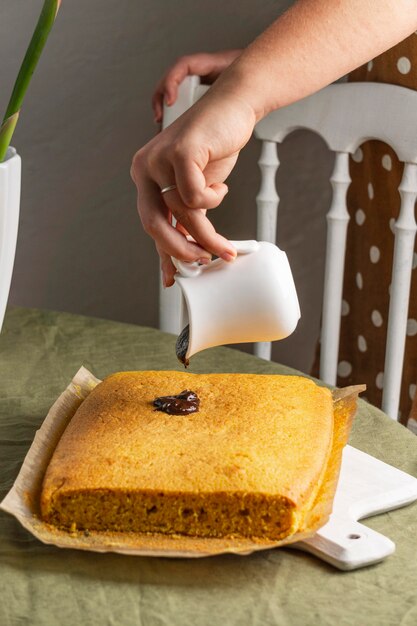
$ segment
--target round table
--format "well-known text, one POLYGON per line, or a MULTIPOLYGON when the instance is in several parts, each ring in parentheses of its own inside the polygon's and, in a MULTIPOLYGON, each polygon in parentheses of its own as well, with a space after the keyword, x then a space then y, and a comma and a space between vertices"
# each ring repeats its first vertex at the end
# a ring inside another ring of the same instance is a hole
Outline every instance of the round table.
MULTIPOLYGON (((365 523, 388 536, 396 543, 396 553, 382 563, 352 572, 341 572, 312 556, 295 550, 279 549, 256 553, 247 557, 228 555, 195 560, 134 557, 67 550, 41 544, 22 528, 14 518, 0 511, 0 623, 6 626, 25 623, 31 626, 55 624, 122 625, 173 626, 220 625, 369 626, 414 626, 417 622, 417 507, 413 505, 371 519, 365 523)), ((51 405, 82 364, 100 378, 119 370, 180 369, 175 357, 175 337, 153 329, 64 313, 19 308, 8 311, 0 339, 0 499, 9 490, 38 428, 51 405)), ((361 400, 350 440, 351 444, 413 475, 417 475, 417 437, 365 402, 361 400)), ((215 348, 193 357, 192 372, 295 373, 287 368, 228 348, 215 348)))

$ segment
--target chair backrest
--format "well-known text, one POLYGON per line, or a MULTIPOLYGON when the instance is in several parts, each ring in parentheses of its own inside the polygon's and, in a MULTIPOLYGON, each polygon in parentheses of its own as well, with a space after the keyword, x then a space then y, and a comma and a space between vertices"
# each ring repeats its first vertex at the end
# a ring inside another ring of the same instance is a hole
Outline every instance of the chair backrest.
MULTIPOLYGON (((382 409, 393 418, 397 420, 402 375, 415 235, 417 228, 414 213, 417 189, 417 92, 403 87, 377 83, 336 83, 296 103, 273 112, 255 126, 254 135, 263 142, 259 162, 261 172, 261 184, 257 199, 257 239, 275 243, 279 199, 275 184, 275 178, 279 163, 276 146, 290 133, 299 128, 309 129, 320 135, 335 154, 335 164, 331 179, 333 198, 327 217, 327 237, 321 339, 320 378, 331 385, 336 383, 347 229, 349 218, 346 202, 346 194, 351 180, 349 173, 349 158, 365 140, 378 139, 390 145, 404 164, 404 173, 399 189, 401 200, 400 214, 394 225, 395 239, 384 373, 382 409)), ((208 87, 201 85, 197 76, 186 78, 181 86, 177 103, 164 111, 164 126, 168 125, 201 97, 208 87)), ((177 287, 170 290, 161 290, 160 307, 160 328, 177 334, 180 330, 180 295, 177 287)), ((255 344, 255 354, 267 359, 271 356, 271 344, 255 344)))

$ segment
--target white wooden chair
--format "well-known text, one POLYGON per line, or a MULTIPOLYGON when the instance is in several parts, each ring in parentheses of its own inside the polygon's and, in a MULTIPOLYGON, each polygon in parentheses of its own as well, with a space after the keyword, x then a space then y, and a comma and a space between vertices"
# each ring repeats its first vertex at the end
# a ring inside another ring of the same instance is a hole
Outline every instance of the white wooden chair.
MULTIPOLYGON (((261 184, 257 199, 257 240, 276 242, 277 212, 279 201, 275 185, 275 177, 279 163, 276 146, 290 133, 297 128, 309 129, 319 134, 335 154, 335 164, 331 179, 333 198, 327 217, 328 222, 321 338, 320 378, 331 385, 336 383, 346 239, 349 217, 346 205, 346 194, 350 183, 349 158, 365 140, 378 139, 392 146, 401 161, 405 164, 403 177, 399 189, 401 197, 401 210, 395 225, 395 240, 385 362, 382 408, 392 419, 397 419, 400 393, 415 235, 417 228, 414 211, 417 194, 417 92, 393 85, 373 83, 336 83, 294 104, 273 112, 259 122, 254 131, 256 137, 263 141, 260 158, 261 184)), ((204 94, 208 87, 200 84, 199 78, 194 76, 186 79, 181 86, 177 103, 164 111, 164 126, 168 125, 204 94)), ((180 296, 178 287, 160 291, 160 329, 176 334, 180 332, 180 296)), ((271 344, 255 344, 255 354, 270 360, 271 344)))

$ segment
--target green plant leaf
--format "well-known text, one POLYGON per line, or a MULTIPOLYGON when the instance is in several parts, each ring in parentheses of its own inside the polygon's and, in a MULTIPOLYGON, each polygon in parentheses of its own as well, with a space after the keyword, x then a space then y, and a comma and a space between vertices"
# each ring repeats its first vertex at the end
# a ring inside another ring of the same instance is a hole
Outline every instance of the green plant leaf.
POLYGON ((5 120, 0 128, 0 163, 4 160, 7 150, 7 149, 10 144, 11 139, 18 120, 19 115, 19 111, 15 113, 6 120, 5 120))
MULTIPOLYGON (((39 19, 21 66, 9 101, 3 121, 2 129, 15 114, 20 112, 24 97, 33 74, 46 42, 60 6, 62 0, 45 0, 43 6, 39 19)), ((17 120, 16 117, 16 122, 10 126, 7 126, 9 138, 8 141, 10 142, 17 120), (10 135, 9 133, 12 125, 13 127, 10 135)), ((3 160, 8 146, 1 145, 0 152, 0 162, 3 160)))

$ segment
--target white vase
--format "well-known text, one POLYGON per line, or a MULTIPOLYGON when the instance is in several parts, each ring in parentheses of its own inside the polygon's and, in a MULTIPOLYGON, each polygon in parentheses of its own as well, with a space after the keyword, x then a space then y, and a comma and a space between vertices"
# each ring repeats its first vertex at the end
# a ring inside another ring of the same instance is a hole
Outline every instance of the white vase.
POLYGON ((8 299, 13 269, 17 239, 20 202, 21 178, 21 159, 14 148, 9 148, 7 152, 5 161, 0 163, 0 332, 2 327, 3 321, 8 299))

